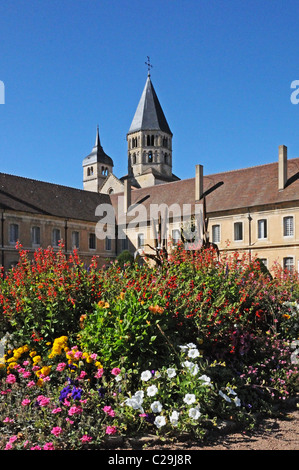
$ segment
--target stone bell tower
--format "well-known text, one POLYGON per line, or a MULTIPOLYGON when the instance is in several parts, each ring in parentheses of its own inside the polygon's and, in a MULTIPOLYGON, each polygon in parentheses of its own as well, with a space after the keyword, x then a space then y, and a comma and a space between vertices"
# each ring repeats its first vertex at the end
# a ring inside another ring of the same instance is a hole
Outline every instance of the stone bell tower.
POLYGON ((140 187, 172 181, 179 179, 172 174, 172 134, 159 101, 152 83, 149 71, 148 72, 147 80, 127 136, 128 148, 128 176, 131 180, 133 184, 140 187))

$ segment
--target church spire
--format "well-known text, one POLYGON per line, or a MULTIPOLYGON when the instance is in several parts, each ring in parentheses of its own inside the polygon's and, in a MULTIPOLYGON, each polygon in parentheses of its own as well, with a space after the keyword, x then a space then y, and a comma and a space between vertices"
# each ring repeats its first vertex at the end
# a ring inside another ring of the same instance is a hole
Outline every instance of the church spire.
POLYGON ((145 86, 138 105, 132 122, 128 133, 145 130, 156 130, 164 132, 168 134, 172 134, 163 111, 160 103, 156 93, 149 74, 147 78, 145 86))

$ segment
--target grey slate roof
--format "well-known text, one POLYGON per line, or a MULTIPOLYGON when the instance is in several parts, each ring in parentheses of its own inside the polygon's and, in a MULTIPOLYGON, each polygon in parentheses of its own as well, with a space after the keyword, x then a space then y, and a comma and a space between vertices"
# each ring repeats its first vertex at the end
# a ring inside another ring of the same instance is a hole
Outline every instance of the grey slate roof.
POLYGON ((99 129, 97 126, 97 131, 95 144, 91 152, 83 161, 83 166, 88 165, 86 164, 102 163, 105 165, 114 166, 113 161, 104 151, 101 145, 100 140, 99 133, 99 129))
POLYGON ((160 130, 167 133, 173 135, 170 129, 159 101, 152 83, 149 75, 148 76, 143 92, 138 105, 132 122, 128 133, 130 133, 142 130, 160 130))
POLYGON ((8 210, 26 212, 31 214, 51 216, 92 222, 97 222, 100 218, 95 216, 96 207, 100 204, 105 203, 109 203, 110 200, 108 195, 88 191, 26 178, 2 173, 0 173, 0 210, 8 210))

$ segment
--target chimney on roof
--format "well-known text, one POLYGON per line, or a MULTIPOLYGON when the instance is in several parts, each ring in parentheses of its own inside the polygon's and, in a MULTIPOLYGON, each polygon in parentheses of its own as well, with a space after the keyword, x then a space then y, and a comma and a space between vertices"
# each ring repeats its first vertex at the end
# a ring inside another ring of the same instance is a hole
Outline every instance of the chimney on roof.
POLYGON ((195 185, 195 201, 199 201, 202 197, 203 193, 203 166, 201 165, 196 165, 195 185))
POLYGON ((279 191, 283 190, 285 188, 287 180, 287 147, 283 145, 279 145, 279 151, 278 172, 278 187, 279 191))
POLYGON ((131 204, 131 184, 129 179, 127 177, 124 181, 124 213, 126 214, 131 204))

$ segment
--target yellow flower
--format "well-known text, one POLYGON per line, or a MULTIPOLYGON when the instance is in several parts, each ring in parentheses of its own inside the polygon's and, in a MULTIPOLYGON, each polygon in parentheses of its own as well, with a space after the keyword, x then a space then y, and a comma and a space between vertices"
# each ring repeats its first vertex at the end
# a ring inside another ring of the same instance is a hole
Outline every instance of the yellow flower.
POLYGON ((17 362, 13 361, 15 362, 12 362, 9 364, 7 369, 9 370, 15 367, 16 365, 17 367, 17 362))
POLYGON ((30 357, 34 357, 36 355, 36 351, 32 351, 29 353, 30 357))
POLYGON ((95 365, 98 369, 102 369, 103 367, 103 365, 98 361, 94 363, 96 364, 95 365))
POLYGON ((48 376, 50 374, 51 370, 51 366, 44 366, 40 371, 44 376, 48 376))
POLYGON ((41 361, 41 356, 34 356, 33 359, 33 363, 35 364, 41 361))
POLYGON ((37 385, 40 387, 42 387, 44 382, 43 383, 43 379, 41 378, 37 381, 37 385))

